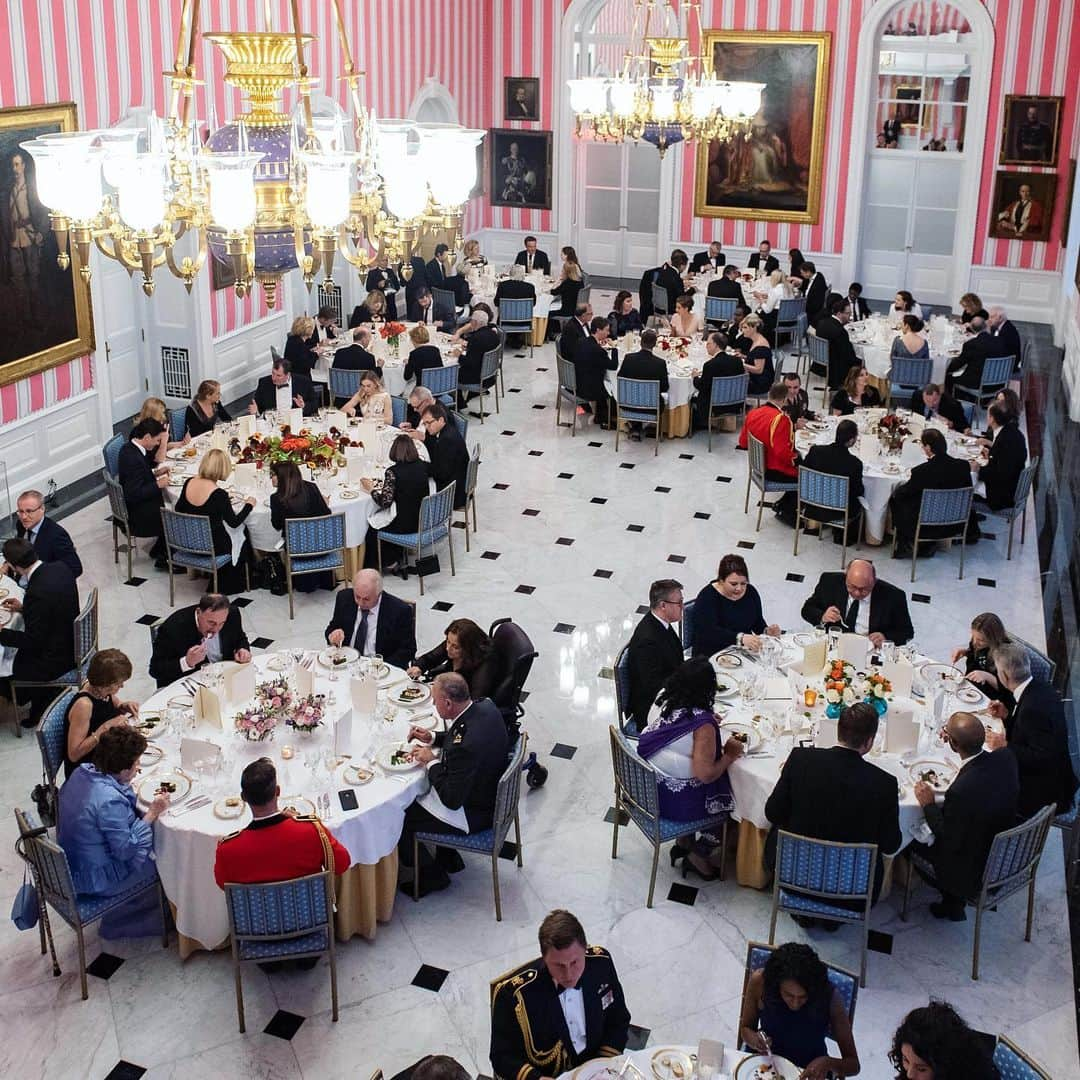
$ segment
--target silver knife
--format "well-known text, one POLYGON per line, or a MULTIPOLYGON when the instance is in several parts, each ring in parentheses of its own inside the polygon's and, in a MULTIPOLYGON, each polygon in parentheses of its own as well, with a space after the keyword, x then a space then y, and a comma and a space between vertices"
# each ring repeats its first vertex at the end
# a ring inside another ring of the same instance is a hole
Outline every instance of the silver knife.
POLYGON ((174 817, 182 816, 187 813, 203 807, 211 803, 212 799, 208 796, 199 796, 183 805, 173 808, 168 811, 169 816, 174 817))

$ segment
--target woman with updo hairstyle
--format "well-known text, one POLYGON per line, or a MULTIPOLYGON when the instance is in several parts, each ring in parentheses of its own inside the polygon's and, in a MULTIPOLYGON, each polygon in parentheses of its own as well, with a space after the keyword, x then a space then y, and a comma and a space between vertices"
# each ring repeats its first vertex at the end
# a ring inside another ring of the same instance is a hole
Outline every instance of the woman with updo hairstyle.
POLYGON ((906 314, 901 318, 901 333, 893 340, 890 352, 890 359, 916 359, 929 357, 929 345, 922 332, 924 328, 923 320, 916 315, 906 314))
POLYGON ((133 701, 119 701, 118 693, 133 674, 131 660, 118 649, 103 649, 94 654, 88 666, 87 679, 67 708, 64 719, 65 777, 69 777, 79 764, 94 752, 105 730, 128 724, 129 716, 138 716, 138 705, 133 701))
POLYGON ((228 423, 232 418, 221 402, 221 392, 220 383, 215 380, 204 380, 199 386, 193 400, 188 406, 185 413, 185 431, 187 436, 196 437, 211 431, 217 423, 228 423))

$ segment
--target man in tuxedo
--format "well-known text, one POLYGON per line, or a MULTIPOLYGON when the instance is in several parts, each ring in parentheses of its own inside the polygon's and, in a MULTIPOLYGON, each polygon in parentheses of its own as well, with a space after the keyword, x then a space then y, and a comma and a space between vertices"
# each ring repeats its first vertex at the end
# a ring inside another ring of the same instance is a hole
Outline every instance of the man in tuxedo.
POLYGON ((705 271, 713 272, 721 270, 725 265, 726 259, 722 251, 721 242, 713 240, 709 245, 708 249, 694 255, 691 265, 692 272, 696 274, 705 271))
POLYGON ((587 945, 583 927, 570 911, 554 910, 543 921, 539 929, 540 957, 503 975, 493 984, 490 1056, 493 1075, 511 1080, 533 1080, 558 1076, 592 1059, 615 1057, 624 1051, 628 1039, 630 1016, 612 958, 605 948, 587 945))
POLYGON ((82 574, 83 568, 70 536, 64 528, 45 515, 44 496, 37 490, 28 490, 19 495, 17 502, 17 513, 16 537, 28 539, 41 562, 46 563, 59 561, 67 565, 76 579, 82 574))
POLYGON ((353 331, 354 344, 336 350, 331 367, 341 370, 373 370, 381 376, 382 372, 374 355, 369 349, 372 335, 370 328, 362 327, 353 331))
POLYGON ((406 409, 406 420, 398 426, 416 440, 425 441, 426 437, 426 431, 423 425, 422 416, 428 406, 434 403, 435 399, 429 388, 419 385, 413 388, 408 395, 406 409))
POLYGON ((428 280, 426 266, 423 258, 417 255, 412 255, 409 260, 411 275, 405 283, 405 310, 407 311, 418 293, 426 289, 430 291, 431 284, 428 280))
POLYGON ((800 430, 806 426, 807 421, 815 418, 815 414, 809 409, 809 399, 807 391, 801 387, 801 378, 798 371, 786 371, 782 377, 782 382, 788 392, 783 407, 784 412, 789 416, 796 430, 800 430))
POLYGON ((415 619, 415 606, 383 591, 382 576, 372 568, 356 571, 351 588, 342 588, 336 595, 333 615, 324 632, 325 640, 332 646, 351 646, 365 656, 381 655, 386 663, 406 669, 416 656, 415 619))
POLYGON ((905 593, 900 589, 877 578, 873 564, 866 559, 854 559, 845 572, 826 572, 821 575, 813 593, 805 602, 801 611, 802 618, 812 626, 834 626, 869 637, 876 649, 887 639, 897 645, 906 644, 914 635, 905 593))
POLYGON ((945 377, 945 390, 951 393, 955 385, 975 390, 980 386, 985 360, 990 357, 1003 356, 1002 348, 1003 342, 990 333, 986 320, 977 315, 969 323, 970 335, 964 343, 958 356, 949 361, 945 377))
MULTIPOLYGON (((859 438, 858 424, 848 418, 838 422, 833 443, 816 445, 810 449, 804 461, 805 467, 820 472, 838 476, 845 476, 849 478, 847 543, 854 543, 858 534, 859 516, 863 510, 858 498, 864 493, 863 474, 863 463, 851 450, 859 438)), ((804 504, 803 511, 813 519, 821 521, 839 520, 837 511, 804 504)), ((841 529, 834 531, 834 540, 840 544, 843 539, 841 529)))
POLYGON ((557 352, 566 360, 573 361, 578 345, 588 337, 590 323, 593 317, 593 310, 589 302, 577 304, 573 318, 566 320, 557 341, 557 352))
POLYGON ((992 306, 989 312, 988 324, 992 336, 997 339, 999 349, 998 356, 1013 356, 1018 366, 1022 361, 1022 344, 1019 334, 1014 325, 1008 318, 1004 308, 1000 306, 992 306))
POLYGON ((292 371, 291 363, 286 358, 274 357, 271 373, 260 378, 248 410, 253 416, 273 409, 283 414, 292 408, 302 408, 305 416, 315 415, 318 409, 319 397, 310 378, 292 371))
POLYGON ((757 272, 757 276, 766 276, 779 268, 779 261, 771 252, 771 243, 767 239, 759 242, 758 251, 750 256, 748 262, 748 268, 757 272))
POLYGON ((454 294, 454 302, 459 308, 468 304, 471 298, 471 291, 465 278, 462 274, 447 274, 446 260, 450 249, 445 243, 441 243, 436 246, 433 259, 426 264, 427 277, 431 288, 437 288, 449 291, 454 294))
POLYGON ((524 266, 526 273, 539 272, 547 276, 551 274, 550 259, 546 253, 538 249, 537 240, 535 236, 530 235, 525 237, 523 250, 516 256, 515 263, 524 266))
POLYGON ((1005 405, 996 402, 988 409, 989 435, 992 440, 986 464, 980 465, 973 463, 972 468, 984 492, 975 496, 978 501, 983 502, 992 510, 999 510, 1013 504, 1019 478, 1027 463, 1027 451, 1026 440, 1017 423, 1005 405))
MULTIPOLYGON (((656 356, 653 351, 657 342, 657 332, 652 329, 645 329, 641 335, 641 347, 639 351, 626 354, 618 371, 619 376, 626 378, 659 382, 661 395, 669 391, 669 380, 667 366, 664 360, 656 356)), ((631 438, 640 441, 643 427, 641 422, 632 421, 629 425, 631 438)))
POLYGON ((744 299, 739 279, 739 267, 729 264, 724 267, 721 277, 710 282, 707 288, 707 295, 724 299, 734 299, 738 303, 742 303, 744 299))
MULTIPOLYGON (((80 612, 76 580, 68 566, 63 562, 44 563, 26 538, 12 538, 3 543, 3 558, 15 575, 26 582, 23 600, 10 597, 0 602, 0 607, 10 613, 22 612, 23 629, 0 628, 0 645, 16 649, 12 667, 12 678, 16 681, 38 682, 53 679, 71 670, 75 665, 74 623, 80 612)), ((57 691, 53 689, 24 691, 29 694, 30 712, 23 726, 34 726, 41 711, 57 691)))
POLYGON ((431 473, 439 490, 455 481, 454 507, 460 509, 465 506, 467 497, 466 478, 469 461, 469 452, 466 444, 444 404, 433 402, 423 410, 423 426, 426 432, 425 444, 429 452, 431 473))
POLYGON ((649 591, 649 610, 638 623, 627 646, 627 659, 629 678, 628 724, 640 732, 647 724, 649 711, 665 681, 683 662, 683 646, 676 625, 682 620, 684 603, 681 583, 673 579, 661 579, 651 583, 649 591))
POLYGON ((497 285, 494 301, 497 308, 502 299, 528 299, 536 302, 536 292, 533 284, 525 280, 525 269, 519 262, 510 267, 510 276, 497 285))
MULTIPOLYGON (((471 313, 469 323, 462 329, 465 340, 465 350, 459 357, 459 386, 469 386, 481 385, 482 366, 485 354, 500 347, 500 338, 495 329, 489 325, 489 317, 486 311, 476 308, 471 313)), ((491 386, 498 376, 492 375, 482 384, 485 389, 491 386)))
POLYGON ((914 795, 934 836, 934 844, 929 846, 916 842, 910 848, 933 866, 931 882, 941 893, 941 901, 930 905, 930 911, 937 918, 965 921, 965 899, 978 894, 987 858, 994 836, 1015 824, 1019 792, 1019 776, 1015 757, 1008 753, 989 753, 984 750, 985 726, 979 718, 968 712, 956 712, 950 716, 943 730, 945 741, 962 760, 959 770, 939 806, 932 785, 922 780, 915 784, 914 795))
MULTIPOLYGON (((946 438, 938 429, 928 427, 921 433, 920 442, 927 460, 911 470, 909 479, 894 490, 890 499, 893 526, 897 536, 894 558, 911 558, 917 521, 923 492, 927 490, 946 490, 972 486, 971 471, 968 461, 949 456, 946 438)), ((952 527, 925 526, 921 531, 920 556, 931 556, 936 549, 935 535, 940 533, 953 534, 956 530, 952 527)), ((969 526, 968 544, 975 539, 969 526)))
POLYGON ((834 300, 830 306, 830 313, 816 322, 811 322, 818 337, 827 341, 829 346, 828 384, 831 389, 841 388, 850 368, 862 366, 845 327, 851 318, 851 309, 847 299, 842 297, 834 300))
POLYGON ((862 297, 863 288, 860 282, 852 282, 849 286, 848 295, 848 299, 852 312, 852 318, 855 320, 863 320, 870 317, 871 311, 867 302, 862 297))
POLYGON ((913 393, 909 407, 911 411, 927 420, 937 417, 947 423, 951 430, 965 433, 969 428, 967 418, 961 404, 949 394, 943 393, 939 384, 929 383, 921 390, 917 390, 913 393))
MULTIPOLYGON (((712 331, 706 339, 705 348, 708 357, 703 366, 699 375, 694 377, 694 386, 697 391, 696 402, 696 423, 701 428, 708 428, 713 380, 717 378, 743 375, 745 371, 741 358, 726 352, 729 342, 727 335, 720 331, 712 331)), ((741 412, 741 403, 718 407, 715 411, 720 414, 741 412)))
POLYGON ((155 561, 155 568, 164 570, 168 568, 160 509, 165 505, 162 491, 168 484, 169 476, 167 468, 155 469, 151 456, 165 428, 160 422, 149 417, 134 426, 127 442, 121 447, 118 459, 118 479, 123 492, 131 533, 136 537, 155 537, 155 542, 149 553, 155 561))
POLYGON ((202 596, 197 604, 178 609, 166 618, 159 627, 150 658, 149 673, 159 688, 176 681, 186 674, 199 669, 206 664, 230 660, 247 664, 251 659, 250 645, 243 627, 240 609, 231 605, 228 597, 218 593, 207 593, 202 596))
MULTIPOLYGON (((406 809, 398 850, 400 863, 419 876, 419 896, 446 888, 451 883, 448 874, 464 868, 464 862, 452 848, 437 848, 434 860, 421 844, 419 866, 413 867, 415 835, 420 831, 457 835, 479 832, 492 826, 499 780, 506 767, 510 747, 506 724, 497 706, 487 697, 473 702, 467 681, 459 674, 450 672, 437 675, 432 684, 432 699, 435 710, 445 723, 446 731, 436 733, 422 726, 411 726, 408 739, 421 745, 411 750, 412 762, 426 766, 429 789, 406 809), (434 749, 442 749, 441 760, 435 761, 434 749)), ((403 885, 401 891, 413 896, 413 884, 403 885)))
POLYGON ((409 300, 407 312, 409 321, 426 324, 430 330, 436 329, 448 332, 454 330, 455 320, 442 320, 437 317, 434 306, 433 296, 429 288, 424 286, 409 300))
POLYGON ((1028 652, 1021 644, 1006 644, 994 650, 993 657, 1000 685, 1011 693, 1015 703, 1011 714, 1003 702, 991 702, 988 711, 1004 723, 1005 733, 991 731, 986 734, 986 747, 995 752, 1009 752, 1017 761, 1020 788, 1017 811, 1022 820, 1028 818, 1044 806, 1054 804, 1058 814, 1066 812, 1078 787, 1070 757, 1063 703, 1056 690, 1048 682, 1033 677, 1028 652))
POLYGON ((321 306, 318 311, 313 332, 305 344, 308 349, 313 349, 327 341, 336 339, 338 329, 335 324, 336 314, 335 310, 329 306, 321 306))
MULTIPOLYGON (((899 820, 899 789, 895 776, 864 760, 874 743, 880 721, 872 704, 859 702, 844 708, 838 719, 837 746, 830 748, 793 748, 764 809, 772 828, 765 846, 764 864, 771 871, 775 865, 778 830, 825 841, 876 844, 879 852, 875 861, 873 895, 875 902, 881 889, 884 857, 897 851, 902 842, 899 820)), ((815 925, 819 920, 798 918, 801 926, 815 925)), ((827 923, 826 928, 835 929, 835 923, 827 923)))
MULTIPOLYGON (((395 270, 388 265, 383 266, 378 263, 368 271, 365 286, 365 291, 370 292, 375 289, 381 290, 385 295, 387 308, 386 312, 387 318, 393 320, 398 318, 397 301, 397 294, 401 289, 401 282, 395 270)), ((381 262, 387 262, 386 257, 382 255, 381 262)))
POLYGON ((605 372, 617 370, 618 364, 617 350, 609 344, 610 324, 607 318, 598 315, 589 323, 589 335, 574 345, 572 360, 575 370, 578 396, 592 403, 596 423, 605 425, 614 413, 613 403, 605 384, 605 372))
MULTIPOLYGON (((805 311, 809 325, 815 326, 831 309, 827 308, 829 290, 823 274, 817 271, 814 263, 810 261, 804 261, 799 269, 799 274, 806 283, 803 290, 805 297, 805 311)), ((848 309, 850 318, 850 306, 845 298, 844 302, 848 309)))
POLYGON ((692 292, 687 286, 683 277, 687 269, 688 261, 686 253, 681 249, 674 249, 669 258, 659 269, 655 278, 655 284, 664 289, 667 295, 667 315, 674 314, 676 301, 679 297, 692 292))

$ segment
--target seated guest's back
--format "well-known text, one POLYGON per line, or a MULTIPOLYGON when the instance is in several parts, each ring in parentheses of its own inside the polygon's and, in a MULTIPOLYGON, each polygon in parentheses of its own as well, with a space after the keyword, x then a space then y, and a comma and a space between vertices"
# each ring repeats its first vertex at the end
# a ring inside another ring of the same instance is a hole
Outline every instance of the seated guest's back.
MULTIPOLYGON (((703 427, 708 425, 713 380, 717 378, 739 376, 745 371, 742 361, 736 356, 727 352, 729 345, 727 335, 720 331, 712 331, 706 335, 705 347, 707 358, 702 367, 700 375, 693 379, 694 385, 697 390, 696 404, 698 424, 703 427)), ((739 402, 731 405, 718 407, 718 412, 729 413, 739 412, 742 407, 739 402)))
POLYGON ((469 457, 468 448, 448 410, 441 403, 433 402, 423 411, 423 421, 427 434, 425 441, 430 458, 430 471, 438 490, 446 487, 451 481, 455 482, 454 505, 457 510, 465 506, 467 495, 466 486, 469 457))
POLYGON ((733 299, 740 303, 744 302, 744 297, 739 279, 739 267, 729 264, 723 268, 722 275, 709 282, 706 295, 723 299, 733 299))
POLYGON ((432 344, 429 330, 426 325, 418 324, 409 331, 409 337, 413 347, 410 352, 403 373, 403 377, 406 382, 413 379, 418 379, 423 370, 443 367, 443 360, 442 355, 438 347, 432 344))
POLYGON ((710 656, 736 644, 754 653, 761 649, 761 635, 779 636, 779 625, 768 625, 763 615, 760 596, 754 586, 749 583, 747 563, 740 555, 727 554, 720 560, 716 579, 702 588, 697 597, 693 611, 693 652, 695 656, 710 656))
POLYGON ((414 678, 422 675, 431 678, 444 672, 453 671, 465 678, 473 700, 492 697, 504 675, 501 655, 493 648, 491 640, 478 624, 467 618, 454 619, 447 627, 443 642, 416 658, 408 673, 414 678))
POLYGON ((88 666, 87 679, 66 710, 64 720, 64 761, 65 777, 70 776, 77 766, 90 757, 98 745, 103 732, 128 723, 128 717, 137 711, 134 702, 122 702, 117 695, 132 674, 131 661, 122 651, 114 649, 103 649, 94 654, 88 666))
POLYGON ((626 354, 618 371, 620 377, 637 380, 658 381, 660 392, 665 394, 669 389, 669 376, 666 362, 654 353, 658 335, 654 329, 644 330, 641 336, 641 347, 639 351, 626 354))
MULTIPOLYGON (((814 471, 848 478, 848 543, 854 542, 858 528, 858 518, 862 509, 859 499, 864 493, 863 462, 851 450, 859 438, 858 425, 853 420, 841 420, 837 426, 833 443, 813 445, 804 459, 804 467, 814 471)), ((811 519, 829 521, 838 517, 838 511, 822 508, 816 508, 811 504, 803 503, 803 510, 811 519)))
POLYGON ((181 608, 171 614, 159 627, 152 649, 149 672, 160 688, 209 663, 230 660, 240 663, 249 662, 251 657, 249 643, 243 627, 240 608, 230 605, 228 597, 222 594, 206 593, 197 604, 181 608))
POLYGON ((978 477, 985 487, 985 501, 990 508, 996 510, 1011 506, 1015 502, 1017 485, 1027 462, 1027 443, 1017 421, 1005 405, 996 402, 990 405, 988 412, 990 437, 992 441, 989 449, 987 462, 978 469, 978 477))
POLYGON ((227 423, 233 418, 222 404, 220 383, 214 380, 204 380, 199 386, 194 398, 185 411, 185 433, 193 438, 211 431, 218 422, 227 423))
POLYGON ((299 315, 293 322, 286 340, 283 355, 290 363, 295 374, 310 377, 315 358, 310 340, 316 331, 316 319, 306 315, 299 315))
POLYGON ((683 651, 680 637, 676 627, 682 617, 683 600, 682 585, 673 579, 662 579, 651 583, 649 593, 649 612, 642 617, 634 631, 627 646, 627 656, 629 679, 629 699, 627 703, 630 719, 640 732, 647 724, 649 711, 665 681, 683 663, 683 651))
POLYGON ((168 483, 168 474, 155 475, 152 455, 165 428, 159 421, 148 419, 135 424, 127 441, 120 449, 118 460, 118 480, 122 490, 131 533, 137 537, 155 537, 156 541, 149 553, 164 567, 163 557, 165 552, 160 511, 164 503, 162 490, 168 483))
POLYGON ((332 367, 341 370, 380 370, 378 360, 370 350, 372 335, 370 329, 366 327, 360 327, 353 331, 353 344, 337 349, 333 358, 332 367))
POLYGON ((590 304, 586 303, 578 305, 572 318, 566 320, 557 341, 557 352, 566 360, 573 361, 577 347, 589 336, 589 325, 592 318, 592 309, 590 304))
POLYGON ((33 546, 39 560, 44 563, 60 561, 67 565, 76 579, 82 574, 83 567, 71 538, 66 529, 45 515, 45 496, 38 490, 28 490, 18 496, 17 509, 16 538, 26 538, 33 546))
MULTIPOLYGON (((295 518, 327 517, 331 512, 322 494, 315 483, 304 480, 297 465, 286 460, 272 463, 270 470, 274 490, 270 497, 271 525, 277 532, 284 534, 286 521, 295 518)), ((310 592, 320 588, 334 588, 332 572, 303 574, 293 577, 293 590, 301 592, 310 592)))
POLYGON ((375 481, 365 478, 361 484, 381 510, 394 509, 394 517, 388 523, 379 527, 369 525, 365 555, 365 566, 370 569, 378 565, 381 551, 382 564, 388 570, 396 569, 402 553, 396 544, 378 539, 378 532, 383 530, 389 533, 415 533, 419 530, 421 502, 429 493, 429 464, 420 458, 414 440, 406 434, 400 434, 394 440, 389 451, 390 464, 381 480, 375 481))
MULTIPOLYGON (((972 478, 968 461, 950 456, 945 436, 935 428, 925 428, 919 440, 928 459, 911 470, 909 479, 894 490, 890 500, 894 526, 898 539, 896 557, 909 557, 924 492, 928 490, 949 490, 972 486, 972 478)), ((955 533, 955 527, 922 526, 919 539, 932 539, 937 535, 955 533)))
MULTIPOLYGON (((467 333, 465 350, 459 360, 459 383, 463 385, 480 385, 484 356, 500 346, 500 338, 495 329, 489 325, 489 317, 485 311, 474 309, 470 318, 473 328, 467 333)), ((493 375, 484 380, 483 385, 488 388, 497 378, 493 375)))

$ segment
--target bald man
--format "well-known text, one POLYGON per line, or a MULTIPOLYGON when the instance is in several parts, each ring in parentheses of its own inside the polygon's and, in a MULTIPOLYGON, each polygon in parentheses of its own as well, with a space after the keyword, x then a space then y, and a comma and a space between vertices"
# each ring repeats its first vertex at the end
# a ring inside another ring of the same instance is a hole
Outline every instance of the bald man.
POLYGON ((836 626, 846 631, 868 636, 875 647, 879 647, 885 639, 899 645, 907 643, 914 635, 905 593, 900 589, 877 578, 873 564, 867 560, 855 559, 849 565, 846 572, 828 572, 822 574, 813 593, 802 606, 802 618, 811 625, 827 627, 836 626))
POLYGON ((959 772, 939 804, 931 785, 920 781, 915 785, 914 794, 934 835, 934 844, 929 847, 916 843, 911 850, 930 862, 934 872, 926 877, 942 894, 941 901, 929 906, 934 917, 965 921, 965 898, 977 895, 993 836, 1015 824, 1020 785, 1016 760, 1013 754, 987 751, 984 746, 985 728, 980 719, 969 712, 956 712, 950 716, 942 732, 945 741, 963 759, 959 772))
POLYGON ((325 631, 326 642, 334 646, 352 646, 365 656, 381 655, 387 663, 406 669, 416 656, 415 606, 384 592, 381 574, 372 569, 363 569, 356 573, 351 587, 337 592, 333 616, 325 631))

